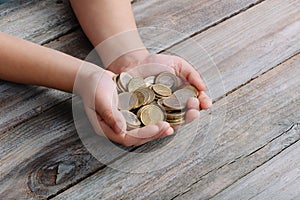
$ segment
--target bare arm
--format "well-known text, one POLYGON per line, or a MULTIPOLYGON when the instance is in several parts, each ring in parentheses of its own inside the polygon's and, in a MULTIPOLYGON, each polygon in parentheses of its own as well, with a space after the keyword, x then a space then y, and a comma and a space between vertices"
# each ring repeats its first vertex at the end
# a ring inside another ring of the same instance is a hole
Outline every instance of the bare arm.
POLYGON ((0 32, 0 79, 26 84, 39 85, 53 88, 69 92, 72 92, 76 73, 82 62, 81 60, 75 58, 60 52, 34 44, 24 40, 10 36, 4 33, 0 32))
POLYGON ((114 74, 90 63, 84 62, 78 59, 60 52, 31 43, 27 41, 10 36, 4 33, 0 32, 0 79, 10 81, 26 84, 39 85, 53 88, 69 92, 74 91, 80 95, 83 101, 86 112, 96 132, 100 134, 104 134, 113 141, 129 146, 142 144, 159 137, 162 137, 171 133, 170 126, 166 123, 160 123, 152 126, 134 130, 129 133, 122 131, 127 128, 121 113, 116 109, 117 105, 112 104, 118 101, 112 101, 115 88, 115 84, 112 80, 114 74), (131 136, 147 133, 155 136, 149 138, 140 138, 131 136), (99 121, 99 118, 104 119, 99 121))
POLYGON ((132 30, 137 28, 131 8, 131 4, 129 0, 70 0, 71 4, 76 15, 83 29, 90 40, 95 47, 106 39, 112 36, 122 32, 132 30))
POLYGON ((198 89, 200 94, 199 99, 201 109, 208 109, 211 105, 211 100, 203 91, 206 87, 197 71, 187 62, 181 58, 173 56, 157 55, 158 54, 150 55, 150 54, 145 47, 138 34, 136 25, 131 7, 130 0, 70 0, 75 13, 83 29, 90 40, 97 50, 106 68, 116 73, 120 73, 123 71, 127 71, 143 63, 156 63, 171 67, 176 71, 177 75, 188 81, 198 89))
POLYGON ((133 14, 130 0, 70 0, 72 7, 85 33, 98 52, 106 68, 108 68, 115 73, 119 73, 124 70, 120 67, 137 60, 141 60, 149 56, 149 52, 145 47, 139 35, 133 14))

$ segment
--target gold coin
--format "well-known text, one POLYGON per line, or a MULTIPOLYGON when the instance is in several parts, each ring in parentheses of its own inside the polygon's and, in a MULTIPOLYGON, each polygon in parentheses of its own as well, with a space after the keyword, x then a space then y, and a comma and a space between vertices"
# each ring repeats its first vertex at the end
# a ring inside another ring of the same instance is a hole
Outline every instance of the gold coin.
POLYGON ((172 90, 168 87, 162 84, 156 84, 152 86, 152 90, 160 97, 167 97, 171 95, 172 95, 172 90))
POLYGON ((141 120, 143 124, 147 126, 147 125, 156 124, 157 122, 164 121, 165 117, 164 113, 162 111, 158 106, 152 105, 146 105, 141 112, 140 117, 141 120))
POLYGON ((163 99, 163 102, 162 100, 164 107, 165 105, 166 109, 171 110, 181 110, 185 108, 185 104, 183 104, 174 94, 169 97, 165 99, 163 99))
POLYGON ((119 82, 121 87, 122 86, 125 90, 126 92, 128 89, 128 87, 127 87, 130 81, 133 77, 129 74, 125 72, 122 72, 119 77, 119 82))
POLYGON ((181 112, 177 113, 178 112, 174 113, 167 113, 166 116, 167 120, 174 120, 183 119, 185 115, 185 112, 181 112))
POLYGON ((119 98, 118 109, 123 110, 129 110, 133 109, 136 105, 138 101, 138 99, 135 94, 128 92, 123 92, 118 95, 119 98))
POLYGON ((155 95, 153 91, 147 87, 143 87, 136 90, 137 91, 142 92, 145 98, 143 105, 149 104, 153 102, 155 98, 155 95))
POLYGON ((126 121, 128 127, 132 129, 137 128, 141 125, 141 122, 140 121, 135 114, 127 110, 122 110, 119 112, 121 112, 126 121))
POLYGON ((132 78, 129 82, 127 88, 128 86, 128 91, 131 92, 135 91, 137 89, 142 87, 146 87, 146 85, 143 78, 141 77, 136 77, 132 78))
POLYGON ((146 105, 147 102, 149 98, 149 94, 146 92, 144 87, 140 88, 138 88, 138 89, 134 91, 134 93, 138 93, 140 97, 140 106, 145 105, 146 105))
POLYGON ((148 92, 150 96, 149 101, 146 103, 152 103, 155 99, 155 94, 152 89, 148 88, 148 92))
POLYGON ((140 120, 141 116, 142 111, 147 107, 144 106, 140 108, 137 112, 137 116, 140 120))
POLYGON ((166 121, 172 126, 177 126, 181 125, 185 123, 185 120, 181 120, 181 121, 174 122, 170 121, 172 122, 166 121))
POLYGON ((162 109, 164 109, 163 100, 164 99, 159 99, 156 101, 158 106, 162 109))
POLYGON ((138 89, 133 92, 137 97, 138 99, 137 106, 136 104, 135 108, 138 108, 142 106, 142 104, 143 106, 146 100, 146 98, 147 98, 149 97, 145 97, 144 93, 140 90, 138 89))
POLYGON ((118 77, 117 82, 117 87, 120 92, 126 92, 126 90, 120 83, 120 77, 118 77))
POLYGON ((117 79, 119 75, 115 75, 114 77, 113 75, 113 80, 116 85, 117 83, 117 79))
POLYGON ((156 77, 154 76, 150 76, 146 78, 145 77, 144 81, 147 87, 155 84, 155 81, 156 77))
POLYGON ((115 82, 118 93, 123 92, 118 83, 119 79, 119 75, 117 75, 113 77, 113 81, 115 82))
POLYGON ((152 103, 155 99, 155 94, 152 89, 151 90, 148 86, 147 88, 143 88, 143 90, 146 94, 147 93, 148 98, 144 105, 152 103))
POLYGON ((176 89, 177 89, 178 85, 178 80, 176 76, 176 75, 173 74, 169 72, 164 72, 160 74, 156 77, 155 82, 157 84, 162 84, 168 87, 173 91, 176 89))
POLYGON ((167 119, 167 122, 172 123, 177 123, 182 122, 185 120, 182 118, 178 119, 171 120, 167 119))

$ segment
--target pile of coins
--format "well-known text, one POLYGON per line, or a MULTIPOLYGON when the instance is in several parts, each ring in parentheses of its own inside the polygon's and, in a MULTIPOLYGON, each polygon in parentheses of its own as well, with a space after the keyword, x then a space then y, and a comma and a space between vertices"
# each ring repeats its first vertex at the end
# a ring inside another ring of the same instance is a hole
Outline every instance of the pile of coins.
POLYGON ((166 121, 174 126, 183 124, 185 120, 186 105, 189 98, 194 97, 198 97, 198 91, 194 86, 190 85, 180 86, 180 79, 173 74, 168 72, 163 72, 156 76, 150 76, 146 78, 138 77, 133 77, 128 73, 124 72, 114 77, 114 82, 116 83, 118 92, 119 99, 118 108, 125 118, 127 125, 127 130, 131 130, 143 126, 154 124, 160 121, 166 121))

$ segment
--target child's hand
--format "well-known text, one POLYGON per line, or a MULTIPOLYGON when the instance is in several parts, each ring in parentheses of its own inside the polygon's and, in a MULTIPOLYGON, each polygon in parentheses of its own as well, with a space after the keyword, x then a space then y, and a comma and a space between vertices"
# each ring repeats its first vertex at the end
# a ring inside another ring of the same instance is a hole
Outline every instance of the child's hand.
POLYGON ((88 63, 81 67, 81 68, 77 77, 74 89, 81 96, 84 103, 86 113, 93 127, 97 134, 105 135, 107 137, 111 140, 125 146, 138 146, 154 139, 173 134, 174 131, 167 122, 160 122, 155 125, 150 125, 142 128, 126 131, 126 124, 125 120, 120 112, 117 108, 118 106, 118 97, 115 82, 114 84, 113 78, 115 74, 88 63))
POLYGON ((108 69, 113 72, 118 73, 131 70, 137 66, 149 63, 153 63, 157 64, 161 66, 165 66, 169 67, 174 70, 177 76, 188 82, 193 85, 198 89, 199 93, 198 101, 191 101, 190 106, 196 109, 207 109, 211 107, 212 103, 211 99, 205 94, 206 87, 199 74, 189 63, 180 57, 160 54, 150 54, 146 51, 135 51, 124 55, 120 57, 111 64, 108 69))

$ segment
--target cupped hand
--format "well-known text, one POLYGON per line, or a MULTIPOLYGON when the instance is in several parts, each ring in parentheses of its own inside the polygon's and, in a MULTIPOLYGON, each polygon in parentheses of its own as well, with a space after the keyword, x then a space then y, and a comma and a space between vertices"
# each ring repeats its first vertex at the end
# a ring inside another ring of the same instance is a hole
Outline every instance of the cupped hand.
POLYGON ((153 73, 157 73, 161 71, 171 71, 183 80, 196 87, 199 93, 198 98, 190 98, 187 104, 188 110, 186 114, 186 122, 188 123, 198 117, 199 117, 199 109, 209 109, 212 105, 212 101, 204 91, 206 90, 206 86, 204 82, 201 78, 198 72, 185 60, 177 56, 168 55, 160 54, 150 54, 146 51, 137 51, 126 54, 120 57, 111 64, 107 69, 116 73, 120 73, 126 71, 132 72, 141 76, 154 75, 153 73), (143 67, 143 65, 149 65, 150 63, 154 67, 143 67))
POLYGON ((122 114, 118 109, 118 97, 115 82, 114 84, 113 78, 115 74, 109 71, 101 69, 99 67, 89 63, 84 63, 77 74, 76 81, 74 88, 75 92, 79 94, 82 98, 86 113, 96 133, 100 135, 104 135, 111 140, 125 146, 138 146, 152 140, 173 134, 174 131, 167 122, 160 122, 154 125, 151 125, 129 131, 126 131, 126 122, 122 114))

